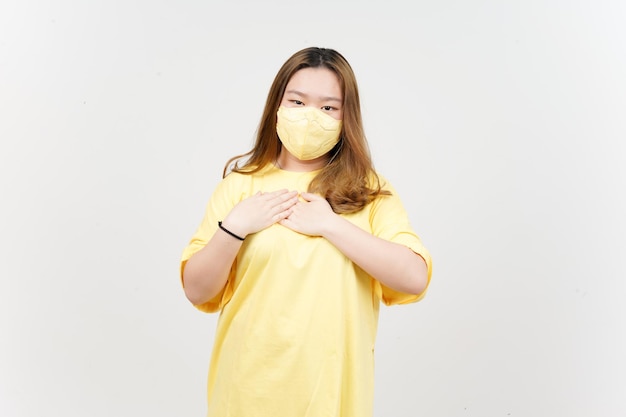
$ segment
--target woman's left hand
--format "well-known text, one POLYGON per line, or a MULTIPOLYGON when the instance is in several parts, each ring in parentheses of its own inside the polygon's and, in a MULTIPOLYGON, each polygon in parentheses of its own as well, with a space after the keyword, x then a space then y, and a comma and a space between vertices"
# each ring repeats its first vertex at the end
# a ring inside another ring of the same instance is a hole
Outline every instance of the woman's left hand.
POLYGON ((336 216, 327 200, 316 194, 306 192, 300 194, 301 200, 292 207, 292 213, 286 218, 278 222, 282 225, 300 233, 311 236, 322 236, 324 231, 328 225, 336 216))

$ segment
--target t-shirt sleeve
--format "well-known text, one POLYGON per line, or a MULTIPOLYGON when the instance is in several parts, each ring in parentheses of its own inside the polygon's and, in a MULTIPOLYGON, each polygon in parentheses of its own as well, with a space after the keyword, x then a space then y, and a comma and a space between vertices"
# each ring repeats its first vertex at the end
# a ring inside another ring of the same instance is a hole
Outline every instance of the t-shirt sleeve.
MULTIPOLYGON (((212 237, 218 228, 218 221, 222 220, 230 211, 235 204, 241 199, 234 190, 238 187, 234 187, 232 173, 219 183, 208 201, 202 220, 188 244, 183 251, 180 262, 180 276, 181 284, 184 288, 183 273, 184 269, 187 262, 193 255, 204 247, 212 237)), ((219 311, 230 299, 232 295, 236 261, 234 262, 227 281, 223 289, 212 299, 204 303, 194 306, 199 310, 209 313, 219 311)))
POLYGON ((373 284, 376 295, 387 305, 412 303, 421 300, 425 295, 431 279, 432 269, 432 260, 429 252, 422 243, 420 238, 411 226, 408 215, 397 192, 390 183, 381 177, 382 188, 392 193, 378 197, 372 204, 370 215, 370 222, 372 229, 372 233, 376 236, 392 242, 404 245, 423 258, 428 268, 428 277, 427 286, 421 294, 409 294, 394 290, 375 280, 373 284))

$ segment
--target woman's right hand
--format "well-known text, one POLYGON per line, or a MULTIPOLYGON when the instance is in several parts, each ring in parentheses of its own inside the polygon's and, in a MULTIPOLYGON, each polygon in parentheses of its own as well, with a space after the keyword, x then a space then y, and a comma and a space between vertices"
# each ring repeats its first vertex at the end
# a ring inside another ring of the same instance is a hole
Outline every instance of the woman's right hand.
POLYGON ((290 215, 292 208, 298 201, 298 192, 283 189, 277 191, 262 193, 260 191, 238 203, 223 220, 222 224, 225 228, 239 236, 245 237, 249 234, 255 233, 264 229, 282 220, 290 215))

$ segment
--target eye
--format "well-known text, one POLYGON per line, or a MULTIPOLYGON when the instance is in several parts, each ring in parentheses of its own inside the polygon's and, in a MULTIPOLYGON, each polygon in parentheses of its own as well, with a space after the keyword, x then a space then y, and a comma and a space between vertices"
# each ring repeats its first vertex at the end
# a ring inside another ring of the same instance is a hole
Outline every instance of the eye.
POLYGON ((289 100, 293 103, 299 106, 304 105, 304 103, 302 101, 298 100, 289 100))
POLYGON ((321 109, 325 111, 330 111, 335 110, 335 108, 331 106, 323 106, 321 109))

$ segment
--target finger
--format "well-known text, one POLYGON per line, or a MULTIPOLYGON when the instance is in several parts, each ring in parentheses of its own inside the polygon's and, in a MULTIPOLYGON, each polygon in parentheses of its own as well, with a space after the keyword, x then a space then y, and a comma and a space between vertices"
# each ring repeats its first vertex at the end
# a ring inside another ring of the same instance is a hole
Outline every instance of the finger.
POLYGON ((319 195, 312 193, 306 192, 302 192, 304 193, 300 193, 300 195, 304 200, 309 201, 317 201, 325 199, 319 195))
POLYGON ((289 217, 293 212, 291 208, 289 208, 278 212, 272 216, 272 221, 275 222, 279 222, 289 217))
POLYGON ((297 192, 295 191, 288 191, 274 196, 270 199, 267 201, 274 205, 278 205, 291 200, 295 198, 296 200, 297 198, 297 192))
POLYGON ((265 201, 270 201, 274 199, 279 198, 282 196, 289 195, 290 191, 286 189, 279 189, 281 190, 277 190, 263 193, 262 196, 265 201))
POLYGON ((277 216, 281 218, 285 217, 292 213, 294 207, 298 202, 297 196, 293 196, 293 197, 286 201, 281 201, 270 209, 270 213, 275 217, 277 216))

